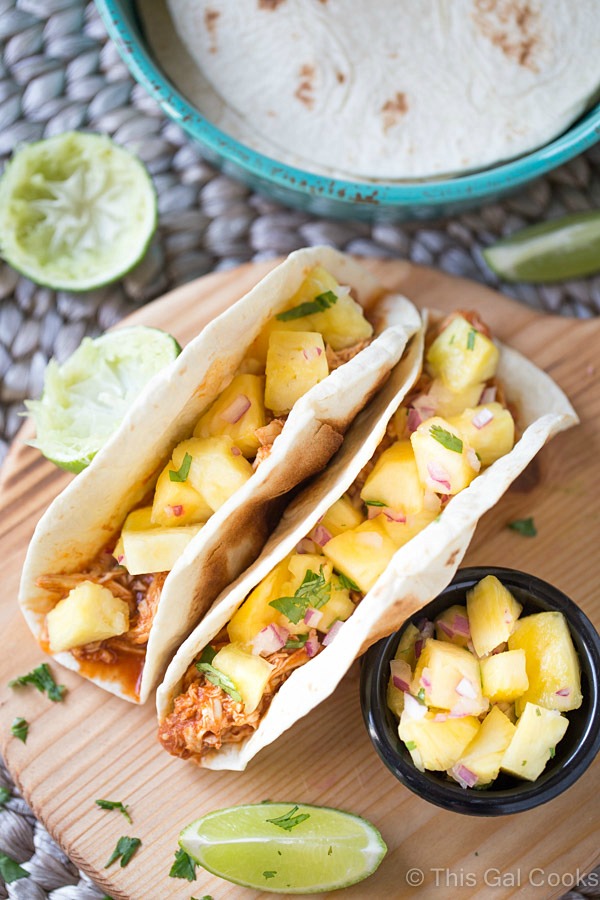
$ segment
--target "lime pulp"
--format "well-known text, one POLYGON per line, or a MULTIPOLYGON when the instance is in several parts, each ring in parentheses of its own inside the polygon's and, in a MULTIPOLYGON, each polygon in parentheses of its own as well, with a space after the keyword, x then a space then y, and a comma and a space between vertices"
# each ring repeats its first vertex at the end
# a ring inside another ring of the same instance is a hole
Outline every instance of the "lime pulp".
POLYGON ((57 289, 76 291, 89 290, 111 282, 128 272, 144 255, 157 223, 156 195, 149 174, 139 159, 104 135, 81 132, 69 132, 18 148, 0 179, 0 254, 10 265, 35 282, 57 289))
POLYGON ((336 809, 303 804, 270 802, 229 808, 210 813, 187 826, 180 835, 180 846, 200 865, 213 874, 237 884, 269 892, 286 893, 312 893, 343 888, 361 881, 375 871, 388 850, 377 829, 364 818, 336 809))
POLYGON ((85 338, 77 350, 61 365, 51 359, 46 369, 41 400, 26 401, 26 407, 36 426, 36 439, 29 442, 59 467, 77 473, 87 466, 116 429, 143 388, 157 372, 176 358, 182 348, 172 336, 158 329, 141 326, 134 326, 109 332, 96 339, 85 338))

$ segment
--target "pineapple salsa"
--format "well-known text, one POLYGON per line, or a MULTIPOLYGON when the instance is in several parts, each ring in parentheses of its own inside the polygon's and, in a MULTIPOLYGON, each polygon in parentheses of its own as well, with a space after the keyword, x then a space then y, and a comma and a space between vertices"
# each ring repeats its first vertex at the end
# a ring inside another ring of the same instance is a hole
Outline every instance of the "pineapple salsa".
POLYGON ((466 606, 455 605, 445 610, 433 623, 424 619, 418 626, 410 623, 402 633, 391 669, 387 693, 387 705, 399 719, 399 734, 418 770, 444 771, 464 788, 482 788, 490 785, 501 772, 533 782, 539 777, 567 729, 569 720, 561 713, 578 708, 582 702, 579 663, 566 620, 560 611, 548 611, 520 617, 523 608, 496 576, 488 575, 466 594, 466 606))
POLYGON ((271 318, 248 350, 235 377, 197 421, 192 436, 176 445, 145 505, 130 511, 119 534, 85 572, 63 575, 50 573, 38 579, 37 585, 55 594, 58 602, 46 615, 47 642, 51 652, 70 650, 77 658, 115 664, 123 652, 143 655, 165 579, 188 544, 210 518, 252 475, 259 463, 267 457, 296 401, 369 343, 374 331, 361 306, 351 297, 349 288, 341 286, 321 265, 311 268, 297 292, 289 298, 283 311, 271 318))
POLYGON ((299 666, 305 664, 333 640, 360 600, 373 586, 397 550, 440 515, 453 496, 468 486, 479 472, 512 449, 516 428, 510 411, 502 404, 502 390, 495 378, 499 352, 484 324, 472 313, 454 313, 430 335, 424 373, 403 407, 397 410, 376 453, 344 496, 338 499, 292 553, 278 563, 246 599, 222 631, 188 669, 172 712, 162 721, 158 736, 170 753, 199 760, 208 751, 247 738, 257 728, 279 686, 299 666))

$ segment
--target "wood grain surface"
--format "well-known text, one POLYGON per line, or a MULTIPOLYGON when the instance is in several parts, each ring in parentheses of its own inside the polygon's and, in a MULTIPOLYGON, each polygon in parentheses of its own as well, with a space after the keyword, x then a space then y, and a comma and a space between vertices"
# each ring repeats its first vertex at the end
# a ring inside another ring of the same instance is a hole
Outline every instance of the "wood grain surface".
MULTIPOLYGON (((357 663, 330 699, 260 755, 243 774, 205 771, 167 755, 156 742, 154 702, 139 709, 106 693, 52 662, 53 672, 69 689, 64 703, 53 703, 32 688, 9 690, 7 682, 45 660, 17 609, 18 582, 26 547, 39 516, 70 476, 61 473, 23 443, 21 434, 4 464, 0 486, 0 551, 3 593, 0 608, 0 730, 2 754, 31 807, 75 862, 113 897, 131 900, 185 900, 210 894, 216 900, 260 896, 199 871, 194 884, 168 878, 180 828, 204 813, 225 806, 268 799, 334 805, 369 817, 381 831, 390 851, 375 876, 343 893, 346 898, 559 897, 598 862, 598 762, 567 792, 542 808, 512 817, 480 819, 444 812, 408 792, 387 770, 372 748, 361 718, 357 663), (103 868, 120 835, 140 836, 143 845, 127 868, 103 868), (100 811, 93 802, 100 797, 129 803, 133 826, 116 812, 100 811), (10 736, 11 722, 19 715, 31 722, 26 745, 10 736)), ((368 263, 386 285, 400 290, 418 304, 444 309, 477 308, 497 336, 519 349, 552 375, 568 394, 582 420, 580 426, 556 437, 494 510, 483 517, 464 564, 513 566, 540 576, 569 594, 599 626, 600 616, 600 564, 597 490, 600 479, 600 394, 597 368, 600 322, 546 317, 478 285, 400 262, 368 263), (534 515, 539 536, 527 539, 504 527, 511 519, 534 515)), ((205 277, 140 310, 128 321, 163 327, 185 342, 207 322, 249 289, 273 264, 267 262, 205 277)))

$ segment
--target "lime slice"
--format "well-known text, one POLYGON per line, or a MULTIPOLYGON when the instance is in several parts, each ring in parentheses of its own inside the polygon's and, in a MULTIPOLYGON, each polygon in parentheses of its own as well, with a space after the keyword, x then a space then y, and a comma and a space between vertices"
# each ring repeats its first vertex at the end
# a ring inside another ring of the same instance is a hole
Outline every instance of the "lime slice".
POLYGON ((336 809, 302 804, 271 802, 225 809, 210 813, 187 826, 181 833, 179 845, 200 865, 213 874, 237 884, 269 892, 286 893, 313 893, 346 887, 364 879, 375 871, 388 850, 376 828, 365 819, 336 809))
POLYGON ((181 352, 181 347, 172 336, 158 329, 137 326, 115 330, 95 339, 85 338, 77 350, 61 365, 51 359, 45 371, 43 395, 39 401, 26 401, 26 407, 36 426, 36 439, 29 442, 59 467, 76 473, 85 468, 119 425, 127 411, 149 380, 181 352))
POLYGON ((24 146, 16 151, 0 179, 0 255, 13 267, 37 283, 68 291, 84 291, 112 282, 126 273, 141 259, 156 228, 157 218, 156 195, 149 175, 141 162, 106 136, 80 132, 68 132, 61 135, 24 146))
POLYGON ((482 252, 487 263, 494 272, 507 281, 518 281, 538 283, 557 281, 586 276, 600 270, 600 211, 588 211, 573 214, 527 228, 502 240, 482 252))

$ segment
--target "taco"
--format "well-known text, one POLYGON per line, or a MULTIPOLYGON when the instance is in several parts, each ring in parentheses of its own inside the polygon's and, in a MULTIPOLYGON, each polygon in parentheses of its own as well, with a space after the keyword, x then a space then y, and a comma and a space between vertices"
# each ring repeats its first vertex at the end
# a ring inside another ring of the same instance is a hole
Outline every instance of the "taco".
POLYGON ((428 327, 424 372, 400 403, 394 393, 394 375, 367 409, 353 422, 339 454, 317 480, 293 501, 255 564, 229 588, 177 652, 157 693, 159 740, 168 752, 210 768, 243 769, 255 754, 328 696, 358 655, 438 594, 451 580, 467 548, 479 518, 494 504, 552 435, 578 422, 566 397, 549 377, 515 351, 494 341, 476 314, 457 313, 428 327))
POLYGON ((115 434, 87 468, 56 498, 39 522, 28 550, 21 582, 20 603, 28 623, 43 648, 57 657, 58 661, 124 698, 143 703, 160 677, 171 655, 219 594, 257 556, 281 512, 286 494, 325 465, 338 449, 350 421, 380 387, 421 325, 420 315, 406 299, 387 293, 356 261, 327 247, 296 251, 232 307, 214 320, 188 345, 174 363, 150 383, 115 434))

